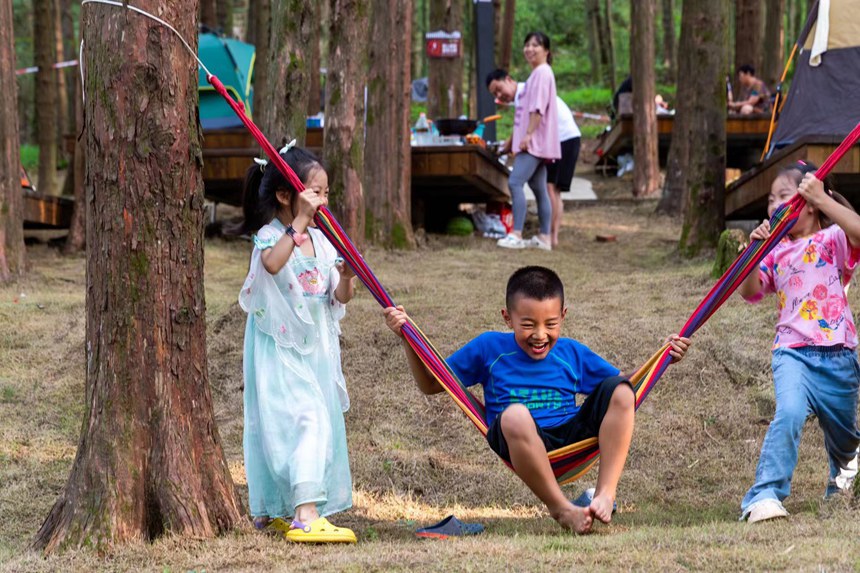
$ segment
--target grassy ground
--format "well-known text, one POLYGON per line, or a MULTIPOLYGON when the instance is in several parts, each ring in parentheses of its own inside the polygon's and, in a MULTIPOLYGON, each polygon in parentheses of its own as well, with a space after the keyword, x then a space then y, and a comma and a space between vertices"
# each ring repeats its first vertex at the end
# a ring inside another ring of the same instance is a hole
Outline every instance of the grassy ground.
MULTIPOLYGON (((68 477, 80 430, 84 391, 85 266, 83 258, 63 258, 51 247, 36 244, 29 251, 32 271, 24 283, 0 289, 0 557, 2 571, 167 571, 566 570, 571 568, 673 570, 855 570, 860 568, 860 519, 850 501, 820 502, 827 470, 820 431, 814 423, 807 424, 788 507, 791 520, 754 526, 737 522, 739 500, 752 481, 760 445, 773 409, 768 353, 774 306, 751 307, 733 299, 698 334, 687 361, 671 368, 640 410, 630 459, 620 486, 619 512, 610 526, 598 526, 593 535, 576 537, 560 530, 521 483, 492 454, 472 426, 445 396, 422 397, 410 381, 402 352, 368 293, 360 292, 343 323, 344 364, 353 404, 347 418, 356 506, 333 521, 356 529, 360 543, 350 547, 300 547, 243 529, 216 540, 163 539, 153 544, 125 546, 106 556, 82 550, 45 559, 27 547, 68 477), (446 542, 417 541, 411 531, 451 513, 488 527, 483 536, 446 542)), ((566 214, 562 247, 554 252, 501 252, 488 240, 429 237, 414 253, 370 249, 365 255, 381 279, 444 353, 453 350, 483 330, 504 328, 499 313, 506 276, 522 264, 539 263, 555 268, 566 283, 569 309, 565 333, 583 341, 626 370, 650 357, 665 335, 677 330, 710 286, 710 260, 681 261, 675 254, 676 222, 652 216, 653 202, 605 201, 595 206, 574 208, 566 214), (595 243, 597 233, 617 234, 617 243, 595 243)), ((235 303, 249 253, 248 243, 213 240, 206 244, 206 293, 209 315, 209 365, 219 427, 238 489, 247 495, 242 459, 241 353, 244 315, 235 303)), ((571 498, 594 483, 595 473, 568 488, 571 498)), ((858 309, 857 289, 851 289, 852 304, 858 309)))

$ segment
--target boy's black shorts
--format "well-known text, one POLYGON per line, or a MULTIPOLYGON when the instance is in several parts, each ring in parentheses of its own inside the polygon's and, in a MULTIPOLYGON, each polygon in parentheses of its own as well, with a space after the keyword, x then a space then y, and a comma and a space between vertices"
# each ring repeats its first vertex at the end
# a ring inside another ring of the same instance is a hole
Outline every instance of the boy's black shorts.
POLYGON ((570 190, 571 184, 574 174, 576 165, 580 151, 581 141, 581 137, 576 137, 561 142, 561 156, 560 160, 547 164, 547 182, 555 184, 560 192, 566 192, 570 190))
MULTIPOLYGON (((613 392, 621 384, 626 384, 633 390, 631 383, 625 378, 621 376, 614 376, 605 379, 589 394, 576 415, 560 425, 550 428, 541 428, 535 423, 536 429, 548 452, 598 435, 600 426, 608 409, 613 392)), ((507 462, 511 461, 507 443, 501 429, 501 415, 499 415, 488 429, 487 440, 492 450, 507 462)))

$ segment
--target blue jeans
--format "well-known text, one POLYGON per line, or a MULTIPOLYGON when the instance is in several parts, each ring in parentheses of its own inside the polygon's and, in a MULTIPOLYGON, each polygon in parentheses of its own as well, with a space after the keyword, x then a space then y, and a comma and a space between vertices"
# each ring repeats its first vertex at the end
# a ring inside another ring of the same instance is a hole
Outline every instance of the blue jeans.
POLYGON ((528 182, 534 194, 537 202, 540 227, 540 233, 546 235, 550 233, 552 209, 547 190, 547 171, 544 160, 525 152, 520 152, 515 155, 513 168, 509 178, 509 187, 512 198, 512 208, 514 220, 513 231, 522 232, 525 223, 527 208, 523 185, 528 182))
POLYGON ((751 504, 764 499, 784 500, 790 494, 790 482, 798 459, 798 448, 804 423, 810 414, 816 415, 825 438, 825 447, 828 454, 831 480, 854 458, 860 441, 857 423, 858 389, 860 385, 860 365, 854 350, 813 346, 797 348, 780 348, 773 351, 772 363, 776 400, 776 412, 764 440, 756 473, 755 483, 745 496, 741 505, 742 513, 746 513, 751 504))

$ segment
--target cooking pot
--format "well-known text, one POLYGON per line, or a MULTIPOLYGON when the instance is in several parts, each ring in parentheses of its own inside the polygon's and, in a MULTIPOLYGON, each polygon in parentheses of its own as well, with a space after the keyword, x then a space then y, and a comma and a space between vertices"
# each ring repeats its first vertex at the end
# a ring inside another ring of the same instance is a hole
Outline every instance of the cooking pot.
POLYGON ((491 122, 501 118, 501 115, 494 115, 486 117, 482 120, 448 118, 436 119, 434 123, 440 135, 466 135, 473 132, 482 124, 491 122))

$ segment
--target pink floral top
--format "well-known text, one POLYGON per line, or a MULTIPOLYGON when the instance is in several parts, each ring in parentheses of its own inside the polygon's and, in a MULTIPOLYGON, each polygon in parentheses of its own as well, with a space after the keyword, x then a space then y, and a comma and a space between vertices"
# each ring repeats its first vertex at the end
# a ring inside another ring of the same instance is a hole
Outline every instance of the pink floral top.
POLYGON ((761 293, 746 300, 753 303, 759 302, 766 293, 776 292, 779 314, 773 347, 831 346, 841 344, 853 349, 859 341, 845 292, 860 257, 860 248, 851 247, 843 230, 835 224, 808 237, 792 240, 786 237, 764 258, 760 266, 761 293))

